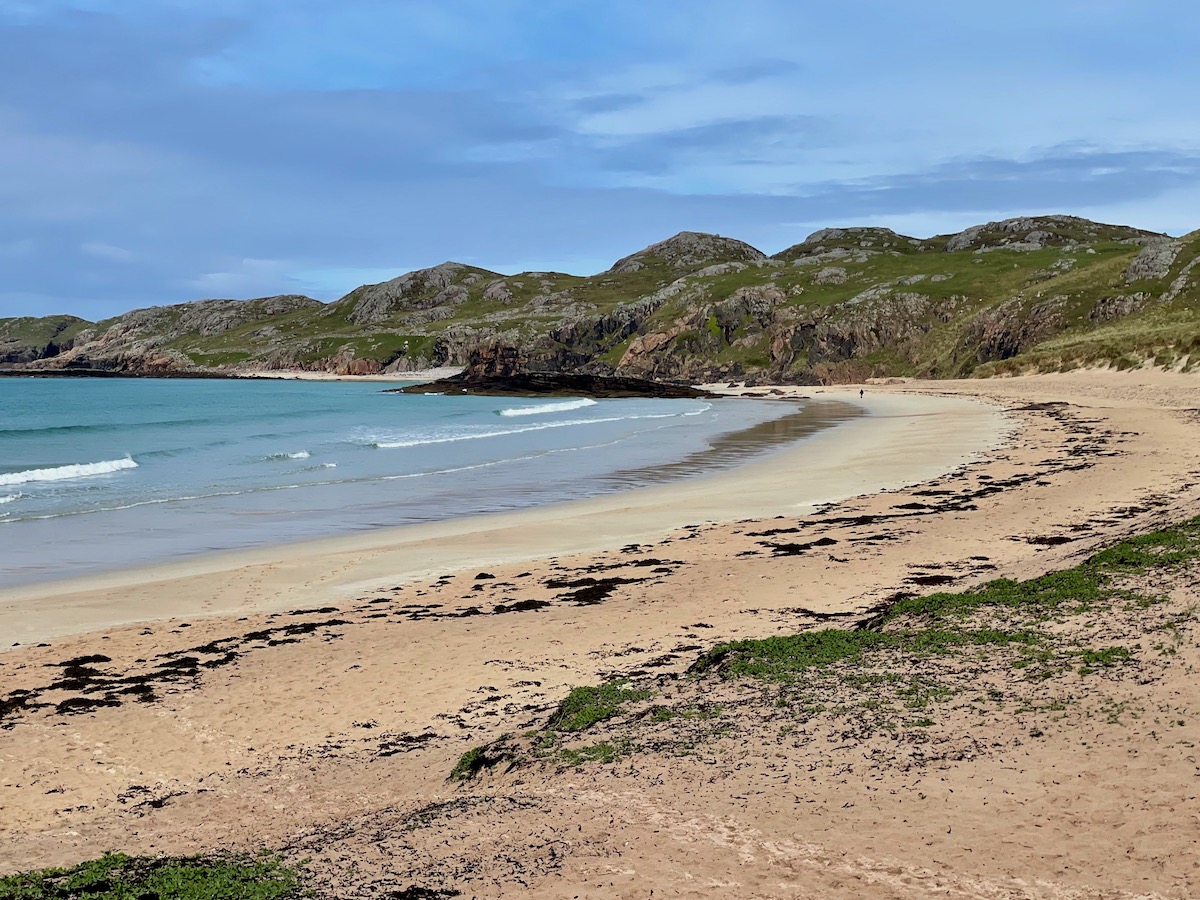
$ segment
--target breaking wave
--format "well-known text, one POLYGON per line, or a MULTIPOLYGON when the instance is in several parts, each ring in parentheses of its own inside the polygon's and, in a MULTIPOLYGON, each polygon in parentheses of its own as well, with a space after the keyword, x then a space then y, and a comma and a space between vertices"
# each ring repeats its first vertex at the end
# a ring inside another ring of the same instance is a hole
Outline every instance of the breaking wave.
POLYGON ((109 474, 122 470, 135 468, 139 465, 131 458, 127 457, 122 459, 35 469, 0 474, 0 486, 18 485, 34 482, 44 482, 65 480, 109 474))
POLYGON ((396 449, 435 444, 484 439, 549 429, 593 425, 632 419, 674 418, 675 413, 611 417, 591 419, 578 419, 521 426, 506 429, 437 435, 419 436, 404 440, 392 441, 375 441, 370 445, 378 449, 396 449))
POLYGON ((499 410, 497 414, 507 417, 529 416, 555 413, 579 409, 595 405, 597 401, 585 398, 558 402, 528 407, 516 407, 499 410))

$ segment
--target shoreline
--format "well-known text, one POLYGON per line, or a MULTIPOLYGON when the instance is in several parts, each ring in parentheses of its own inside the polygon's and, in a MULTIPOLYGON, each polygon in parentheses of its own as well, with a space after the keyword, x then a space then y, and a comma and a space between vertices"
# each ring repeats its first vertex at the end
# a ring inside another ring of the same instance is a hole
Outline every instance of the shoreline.
POLYGON ((680 527, 796 513, 858 495, 896 489, 949 471, 1000 445, 1009 430, 1002 413, 979 402, 876 394, 862 402, 853 389, 776 388, 778 400, 803 394, 864 407, 866 414, 837 424, 763 457, 700 476, 509 513, 494 513, 218 553, 139 567, 0 589, 0 634, 11 635, 0 653, 20 645, 142 621, 280 610, 334 602, 386 582, 405 583, 483 565, 508 564, 562 554, 614 550, 633 541, 652 540, 680 527), (792 493, 780 493, 776 482, 802 468, 802 479, 792 493), (920 458, 901 458, 915 451, 920 458))
POLYGON ((215 369, 161 373, 136 373, 98 369, 40 368, 0 368, 0 377, 27 378, 108 378, 180 380, 197 379, 233 380, 244 379, 339 381, 382 382, 412 382, 431 381, 449 377, 462 372, 462 367, 453 366, 411 371, 404 373, 380 373, 368 375, 343 375, 327 372, 313 372, 298 370, 272 370, 224 371, 215 369))

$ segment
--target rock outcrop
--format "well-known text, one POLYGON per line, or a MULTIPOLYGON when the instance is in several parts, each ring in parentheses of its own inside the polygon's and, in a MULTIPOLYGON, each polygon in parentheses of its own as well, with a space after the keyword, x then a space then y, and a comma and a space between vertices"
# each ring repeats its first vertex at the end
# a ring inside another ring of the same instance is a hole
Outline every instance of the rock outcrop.
POLYGON ((1125 226, 1108 225, 1073 216, 1038 216, 1013 218, 974 226, 950 237, 945 241, 944 251, 950 253, 968 250, 1034 250, 1049 246, 1071 246, 1102 241, 1126 241, 1137 243, 1162 238, 1159 234, 1125 226))
POLYGON ((362 286, 330 307, 330 315, 344 314, 347 321, 361 325, 372 325, 382 323, 399 310, 424 309, 457 305, 466 299, 468 286, 479 281, 479 272, 456 262, 446 262, 436 266, 415 271, 379 284, 362 286))
POLYGON ((1132 261, 1125 272, 1125 283, 1132 283, 1136 281, 1166 278, 1183 247, 1182 241, 1159 238, 1149 241, 1132 261))
POLYGON ((80 318, 67 315, 40 318, 28 317, 0 319, 0 364, 24 364, 52 358, 73 347, 78 334, 92 324, 80 318))
POLYGON ((638 271, 653 263, 665 263, 674 270, 694 269, 717 263, 733 261, 755 261, 765 259, 766 255, 745 242, 713 234, 685 231, 663 241, 651 245, 619 260, 607 271, 611 274, 626 274, 638 271))

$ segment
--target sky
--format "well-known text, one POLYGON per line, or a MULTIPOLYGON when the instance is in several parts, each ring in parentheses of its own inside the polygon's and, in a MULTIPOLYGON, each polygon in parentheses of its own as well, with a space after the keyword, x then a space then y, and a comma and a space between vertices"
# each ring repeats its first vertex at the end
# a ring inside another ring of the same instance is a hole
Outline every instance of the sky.
POLYGON ((1177 234, 1200 228, 1200 5, 1187 0, 1009 0, 1005 4, 872 0, 850 4, 793 0, 318 0, 0 0, 0 316, 70 313, 93 320, 150 305, 297 292, 332 301, 355 287, 451 259, 497 271, 550 270, 592 275, 634 250, 682 230, 715 231, 775 253, 823 226, 876 225, 922 237, 1014 215, 1066 213, 1177 234))

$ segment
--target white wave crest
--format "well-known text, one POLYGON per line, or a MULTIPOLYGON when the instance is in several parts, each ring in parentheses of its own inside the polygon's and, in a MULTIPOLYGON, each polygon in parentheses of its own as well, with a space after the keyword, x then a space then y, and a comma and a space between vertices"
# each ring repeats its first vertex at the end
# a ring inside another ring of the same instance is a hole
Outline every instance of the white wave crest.
POLYGON ((468 440, 484 439, 564 427, 586 426, 627 420, 669 418, 674 418, 674 413, 608 417, 592 419, 575 419, 557 422, 549 422, 496 430, 433 436, 423 436, 397 441, 374 441, 370 446, 379 449, 398 449, 433 444, 450 443, 468 440))
POLYGON ((548 414, 579 409, 595 405, 597 401, 591 399, 583 398, 528 407, 516 407, 499 410, 499 415, 509 417, 526 416, 548 414))
POLYGON ((302 450, 297 452, 288 452, 272 454, 265 458, 269 460, 286 460, 309 459, 311 454, 306 450, 302 450))
POLYGON ((0 505, 9 503, 14 502, 21 498, 23 495, 19 493, 12 495, 0 496, 0 505))
POLYGON ((0 486, 15 485, 37 482, 57 481, 108 474, 122 470, 135 468, 139 466, 131 457, 121 459, 29 470, 0 474, 0 486))

